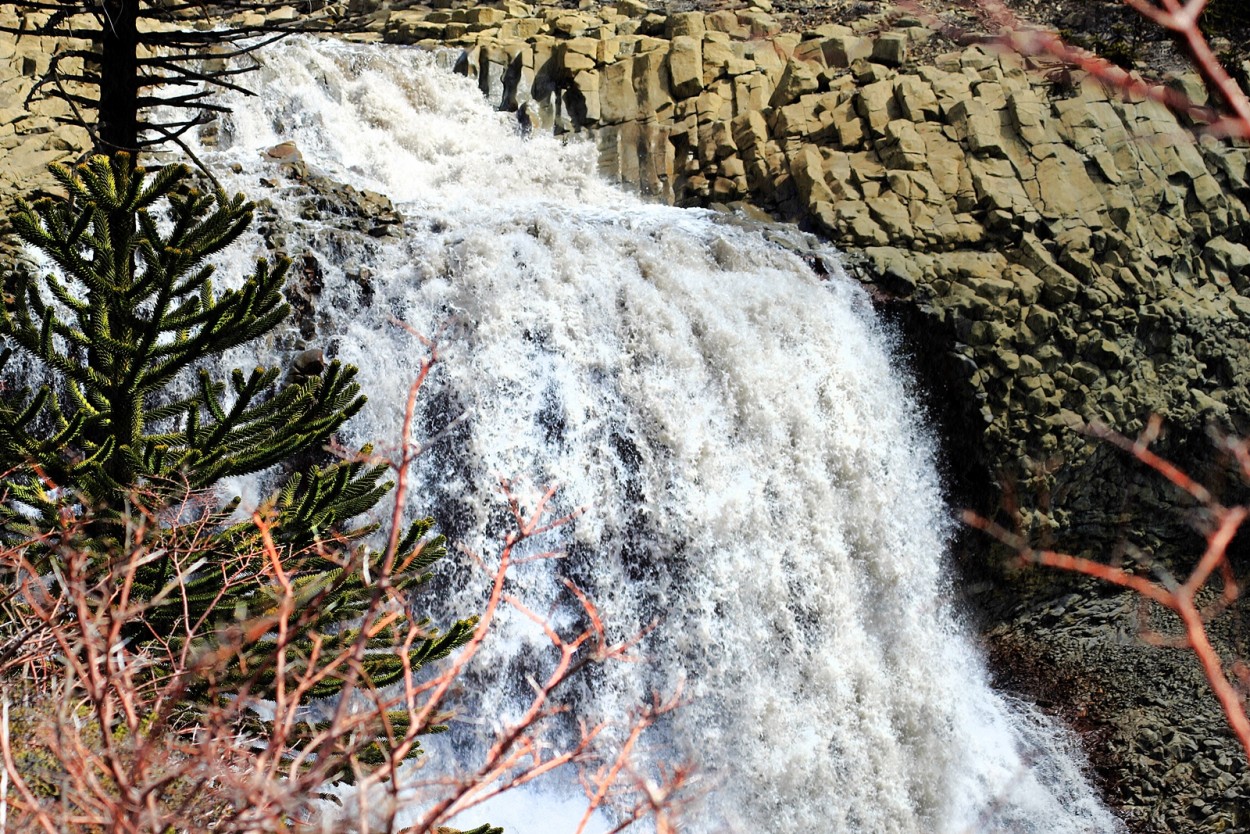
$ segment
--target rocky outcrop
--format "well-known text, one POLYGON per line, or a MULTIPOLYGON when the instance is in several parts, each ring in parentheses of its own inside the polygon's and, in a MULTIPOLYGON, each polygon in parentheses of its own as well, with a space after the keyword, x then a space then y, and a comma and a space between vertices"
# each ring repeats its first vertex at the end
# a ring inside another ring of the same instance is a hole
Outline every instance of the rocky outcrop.
MULTIPOLYGON (((1226 475, 1206 430, 1250 434, 1250 155, 1245 144, 1194 139, 1188 127, 1152 101, 1123 98, 1062 65, 1036 63, 976 46, 941 44, 914 19, 877 17, 796 32, 762 0, 734 9, 664 13, 639 0, 581 9, 516 2, 487 6, 441 0, 378 11, 373 30, 352 37, 457 50, 450 62, 527 129, 584 135, 598 145, 603 172, 658 199, 686 205, 743 202, 817 232, 843 249, 900 330, 944 440, 955 499, 991 514, 1015 508, 1018 526, 1034 539, 1105 557, 1127 540, 1152 561, 1184 569, 1201 546, 1175 490, 1119 453, 1071 428, 1095 420, 1132 435, 1155 413, 1165 419, 1164 452, 1210 479, 1226 475)), ((1084 584, 1058 585, 1035 571, 1004 579, 1005 560, 971 537, 961 544, 968 593, 980 605, 1002 683, 1027 690, 1080 727, 1099 732, 1099 764, 1112 798, 1141 831, 1201 832, 1250 829, 1250 778, 1190 658, 1138 645, 1133 601, 1084 584)), ((25 100, 50 46, 33 41, 0 46, 0 186, 10 170, 39 171, 45 162, 74 152, 86 138, 58 125, 52 103, 27 111, 25 100)), ((382 195, 343 191, 307 171, 294 148, 278 146, 268 187, 302 189, 304 212, 332 220, 330 234, 386 236, 400 218, 382 195)), ((302 279, 292 293, 304 339, 316 333, 317 262, 294 252, 302 279)), ((281 224, 261 202, 258 217, 271 246, 285 248, 281 224)), ((1245 652, 1244 621, 1221 625, 1221 644, 1245 652)))
MULTIPOLYGON (((1019 57, 975 47, 943 54, 923 65, 908 63, 909 51, 932 36, 914 21, 873 19, 785 34, 764 0, 737 10, 661 14, 635 0, 588 11, 510 3, 502 7, 393 12, 383 25, 386 40, 462 46, 456 69, 476 78, 488 99, 535 128, 594 136, 604 172, 668 202, 699 203, 746 200, 780 217, 800 221, 843 248, 861 254, 866 273, 882 291, 922 310, 925 327, 943 334, 942 376, 961 379, 949 395, 977 407, 960 409, 961 432, 977 434, 978 465, 1010 478, 1023 495, 1104 489, 1080 482, 1090 445, 1066 427, 1093 420, 1133 434, 1153 412, 1175 427, 1214 424, 1234 431, 1250 431, 1250 392, 1233 381, 1250 372, 1243 361, 1250 338, 1250 250, 1242 238, 1248 221, 1247 150, 1227 143, 1199 141, 1153 100, 1126 100, 1063 66, 1029 64, 1019 57)), ((1025 506, 1025 529, 1058 529, 1113 509, 1079 496, 1067 505, 1025 506)))
MULTIPOLYGON (((89 143, 86 131, 65 121, 73 115, 68 104, 60 100, 31 98, 32 90, 47 70, 52 55, 69 48, 83 48, 81 43, 59 42, 54 39, 27 37, 16 39, 6 36, 0 39, 0 195, 7 196, 36 187, 51 187, 55 183, 45 170, 48 164, 77 156, 89 143)), ((0 8, 0 21, 7 25, 18 25, 12 6, 0 8)), ((64 72, 74 72, 73 64, 67 61, 61 66, 64 72)))
MULTIPOLYGON (((977 46, 935 49, 930 32, 910 20, 878 18, 790 33, 762 0, 738 9, 665 15, 635 0, 583 11, 509 3, 500 8, 392 12, 383 29, 387 40, 460 46, 457 70, 476 79, 485 96, 531 128, 593 137, 605 173, 671 203, 703 204, 743 200, 818 232, 848 253, 908 338, 930 410, 944 427, 950 474, 959 499, 990 513, 1013 507, 1018 525, 1031 538, 1105 557, 1128 540, 1152 561, 1185 569, 1201 547, 1174 489, 1115 450, 1073 429, 1092 420, 1133 435, 1156 413, 1164 418, 1163 451, 1210 479, 1225 475, 1206 431, 1250 432, 1250 193, 1247 146, 1193 137, 1189 127, 1151 100, 1125 98, 1063 65, 1032 62, 977 46), (920 63, 910 58, 919 48, 935 54, 920 63)), ((1050 680, 1066 680, 1089 695, 1079 712, 1056 697, 1054 706, 1079 725, 1101 732, 1101 761, 1113 798, 1142 831, 1218 831, 1250 827, 1250 777, 1188 657, 1163 658, 1132 641, 1137 619, 1132 601, 1080 584, 1057 584, 1034 572, 1007 580, 981 544, 964 543, 969 592, 980 602, 1005 683, 1042 693, 1050 680), (1165 667, 1167 682, 1155 681, 1148 670, 1165 667)))

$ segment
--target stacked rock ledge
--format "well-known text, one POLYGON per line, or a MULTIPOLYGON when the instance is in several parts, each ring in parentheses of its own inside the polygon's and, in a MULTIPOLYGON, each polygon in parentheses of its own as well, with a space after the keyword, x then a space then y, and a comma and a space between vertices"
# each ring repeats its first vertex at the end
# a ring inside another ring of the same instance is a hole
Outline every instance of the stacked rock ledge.
MULTIPOLYGON (((1073 428, 1095 421, 1132 436, 1156 413, 1166 421, 1161 449, 1207 477, 1221 474, 1206 431, 1250 434, 1250 193, 1247 145, 1201 138, 1155 101, 1125 96, 1070 68, 971 45, 917 63, 910 55, 934 36, 911 21, 880 17, 793 33, 760 2, 742 9, 664 14, 636 0, 583 11, 508 3, 486 21, 471 22, 458 10, 438 14, 442 32, 418 43, 462 48, 455 69, 476 79, 486 98, 535 129, 588 136, 598 144, 602 172, 659 200, 685 205, 748 204, 816 232, 842 249, 905 333, 932 412, 943 431, 954 498, 991 513, 1013 503, 1025 534, 1102 557, 1126 538, 1163 563, 1186 569, 1200 548, 1169 485, 1073 428)), ((1210 753, 1220 778, 1176 781, 1175 760, 1138 753, 1139 732, 1178 739, 1174 701, 1149 702, 1152 683, 1141 680, 1143 699, 1104 710, 1122 809, 1145 830, 1197 831, 1249 825, 1250 778, 1219 736, 1218 715, 1194 719, 1196 744, 1210 753), (1176 807, 1160 784, 1193 798, 1176 807)), ((1074 650, 1070 634, 1037 615, 1067 589, 1037 575, 1005 584, 983 548, 974 546, 965 575, 989 577, 981 607, 1016 643, 1027 626, 1031 650, 1094 682, 1141 667, 1129 650, 1074 650)), ((386 39, 403 43, 421 11, 391 13, 384 30, 386 39)))
MULTIPOLYGON (((1089 445, 1056 427, 1094 420, 1133 434, 1153 412, 1179 427, 1212 422, 1232 431, 1250 432, 1250 391, 1232 382, 1250 373, 1241 344, 1250 337, 1250 253, 1246 146, 1201 139, 1155 101, 1126 98, 1071 70, 976 46, 913 64, 908 52, 933 35, 915 24, 892 30, 886 17, 789 33, 763 0, 740 10, 663 14, 638 0, 627 0, 588 11, 527 4, 391 12, 380 24, 386 41, 461 47, 455 70, 476 79, 488 101, 537 129, 590 136, 598 145, 603 173, 659 200, 688 205, 746 201, 781 219, 800 222, 866 263, 871 280, 891 296, 904 298, 949 338, 950 368, 962 370, 986 451, 980 461, 1020 481, 1021 491, 1054 491, 1066 476, 1028 470, 1059 452, 1075 472, 1089 445)), ((1067 525, 1071 516, 1060 505, 1036 519, 1042 526, 1067 525)))
MULTIPOLYGON (((1185 571, 1201 548, 1168 484, 1071 427, 1094 421, 1132 435, 1155 413, 1164 417, 1163 451, 1206 476, 1221 474, 1206 430, 1250 434, 1250 156, 1246 144, 1199 137, 1154 101, 1126 97, 1063 65, 1035 62, 974 45, 915 61, 917 50, 934 53, 933 34, 913 20, 879 17, 794 32, 765 0, 741 8, 666 14, 640 0, 582 9, 514 1, 488 5, 439 0, 375 10, 372 29, 349 37, 439 49, 456 71, 475 79, 488 100, 533 130, 585 135, 597 144, 602 172, 658 200, 685 205, 730 204, 800 224, 838 246, 902 331, 943 438, 954 499, 990 514, 1013 504, 1025 535, 1103 557, 1124 538, 1159 561, 1185 571)), ((1130 602, 1085 586, 1059 589, 1036 573, 1005 582, 983 547, 966 544, 965 575, 985 617, 996 652, 1038 663, 1090 697, 1075 721, 1094 721, 1105 734, 1102 765, 1115 781, 1112 798, 1138 831, 1202 832, 1250 829, 1250 780, 1191 662, 1175 660, 1157 677, 1158 654, 1131 643, 1136 618, 1130 602)), ((0 191, 29 190, 46 163, 75 155, 88 143, 85 131, 62 125, 58 102, 25 103, 58 43, 0 41, 0 191)), ((296 181, 308 189, 307 212, 345 217, 342 233, 386 236, 401 220, 385 198, 313 181, 299 159, 276 157, 272 188, 296 181)), ((320 267, 304 257, 300 289, 314 310, 320 267)), ((281 221, 262 215, 272 245, 283 248, 281 221)), ((1045 681, 1018 682, 1004 661, 1004 680, 1043 693, 1045 681)), ((315 317, 303 318, 301 337, 317 331, 315 317)), ((370 295, 369 275, 352 275, 370 295)))

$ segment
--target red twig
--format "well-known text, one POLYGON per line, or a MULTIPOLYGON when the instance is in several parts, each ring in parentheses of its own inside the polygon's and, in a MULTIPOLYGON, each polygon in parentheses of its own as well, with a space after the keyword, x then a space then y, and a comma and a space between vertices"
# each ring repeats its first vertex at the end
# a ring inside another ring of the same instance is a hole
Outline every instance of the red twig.
MULTIPOLYGON (((424 732, 448 718, 446 705, 504 603, 540 624, 556 661, 518 721, 504 730, 466 777, 437 782, 441 792, 429 814, 411 832, 430 834, 457 812, 567 766, 609 761, 600 771, 595 808, 615 788, 641 796, 624 820, 654 815, 657 832, 672 832, 671 812, 690 770, 675 769, 657 786, 629 778, 629 753, 659 712, 646 710, 629 729, 627 749, 601 752, 607 723, 583 729, 580 739, 562 749, 550 750, 542 736, 543 723, 566 708, 553 703, 552 693, 593 663, 628 660, 644 633, 610 644, 603 618, 589 596, 570 584, 569 591, 580 604, 588 625, 573 637, 564 636, 506 589, 509 570, 552 553, 517 556, 522 544, 571 522, 584 508, 553 518, 554 485, 527 509, 507 480, 500 485, 515 527, 502 541, 485 609, 468 643, 449 661, 420 672, 412 667, 412 650, 431 635, 394 579, 416 556, 396 553, 409 466, 422 447, 412 439, 416 397, 436 358, 436 341, 420 339, 431 350, 410 390, 404 420, 395 511, 387 551, 366 578, 371 596, 350 643, 332 648, 332 637, 309 632, 318 598, 305 605, 295 565, 264 512, 254 514, 255 547, 206 569, 201 539, 215 534, 206 512, 189 512, 199 520, 184 525, 182 509, 142 509, 128 529, 129 550, 103 558, 65 546, 74 525, 86 522, 69 516, 48 538, 0 550, 0 563, 19 581, 0 605, 15 621, 0 620, 0 672, 37 690, 36 700, 58 708, 25 720, 37 727, 20 742, 48 751, 58 794, 52 801, 33 791, 27 759, 17 755, 0 715, 0 753, 9 787, 0 809, 14 830, 42 830, 46 834, 103 831, 137 834, 171 827, 226 832, 395 831, 401 790, 416 786, 400 769, 424 732), (170 558, 172 579, 156 597, 185 614, 174 634, 157 634, 138 651, 123 640, 124 629, 149 615, 154 601, 132 598, 138 570, 158 555, 148 540, 154 529, 162 534, 161 558, 170 558), (359 785, 358 815, 334 828, 325 828, 314 800, 345 771, 359 785), (403 669, 401 686, 383 689, 369 679, 364 661, 371 640, 385 634, 403 669), (189 621, 192 577, 207 569, 220 570, 221 588, 199 621, 189 621), (263 608, 245 619, 218 608, 243 583, 256 586, 263 608), (332 680, 343 694, 320 724, 310 727, 311 692, 332 680), (44 577, 27 560, 28 547, 57 548, 55 577, 44 577), (369 804, 369 789, 383 786, 390 800, 379 829, 369 804), (186 699, 192 686, 202 707, 187 718, 186 699), (255 711, 273 715, 258 733, 255 711)), ((369 558, 366 549, 325 537, 315 552, 354 578, 369 558)))
MULTIPOLYGON (((1160 0, 1162 7, 1146 0, 1122 0, 1144 17, 1178 35, 1182 40, 1194 65, 1209 89, 1218 95, 1229 112, 1222 114, 1213 108, 1198 106, 1179 91, 1157 84, 1153 84, 1089 52, 1067 43, 1054 33, 1022 26, 1015 14, 1000 0, 978 0, 981 6, 1000 30, 997 40, 1000 47, 1025 55, 1050 55, 1065 63, 1082 70, 1124 94, 1156 101, 1178 114, 1199 118, 1208 124, 1202 130, 1213 135, 1250 138, 1250 99, 1219 62, 1199 26, 1198 20, 1208 0, 1160 0)), ((934 15, 926 14, 934 26, 941 25, 934 15)))
POLYGON ((1169 577, 1153 580, 1124 569, 1093 560, 1054 551, 1033 548, 1024 539, 1001 526, 973 512, 964 512, 965 523, 987 533, 1015 550, 1023 561, 1086 575, 1135 592, 1142 597, 1174 612, 1181 619, 1182 633, 1172 640, 1155 637, 1149 641, 1161 645, 1171 643, 1193 651, 1233 733, 1250 763, 1250 722, 1243 696, 1232 683, 1206 629, 1208 613, 1199 607, 1198 596, 1218 570, 1225 583, 1220 603, 1225 607, 1237 597, 1238 589, 1227 561, 1227 548, 1250 514, 1250 507, 1242 506, 1227 508, 1215 501, 1207 490, 1174 465, 1160 457, 1148 448, 1158 431, 1158 421, 1153 419, 1140 439, 1132 441, 1101 426, 1090 427, 1090 432, 1127 451, 1203 504, 1213 520, 1213 527, 1206 535, 1207 545, 1200 559, 1184 582, 1178 584, 1169 577))

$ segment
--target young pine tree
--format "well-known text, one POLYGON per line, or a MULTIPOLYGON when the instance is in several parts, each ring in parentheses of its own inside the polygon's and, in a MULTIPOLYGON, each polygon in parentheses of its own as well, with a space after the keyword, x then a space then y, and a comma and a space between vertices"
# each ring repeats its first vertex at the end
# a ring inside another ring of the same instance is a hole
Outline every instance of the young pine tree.
MULTIPOLYGON (((172 165, 149 174, 123 153, 53 170, 67 194, 19 205, 10 222, 20 238, 53 260, 57 275, 10 270, 0 306, 0 368, 18 350, 42 368, 38 390, 6 390, 0 402, 0 537, 6 545, 22 545, 38 572, 55 577, 67 547, 87 552, 102 573, 133 548, 133 503, 171 502, 195 491, 206 493, 224 477, 253 473, 319 448, 364 402, 351 369, 334 362, 317 374, 282 382, 277 369, 235 370, 224 384, 202 367, 205 360, 272 331, 290 311, 280 292, 287 264, 261 261, 239 290, 216 290, 207 259, 235 241, 251 221, 253 206, 240 196, 204 195, 189 185, 187 168, 172 165)), ((187 576, 169 556, 190 538, 185 519, 164 522, 148 534, 158 540, 134 571, 128 599, 150 601, 144 616, 128 626, 128 644, 141 650, 145 641, 199 640, 208 652, 218 620, 261 623, 276 610, 278 591, 272 575, 260 568, 245 576, 222 568, 268 545, 296 587, 298 616, 287 625, 305 645, 300 658, 332 657, 337 649, 361 640, 360 675, 380 688, 468 641, 475 620, 458 621, 445 633, 404 645, 396 626, 372 627, 364 638, 358 629, 366 610, 376 612, 381 593, 404 601, 401 622, 409 616, 411 593, 443 551, 441 538, 429 538, 430 519, 415 522, 391 553, 374 553, 358 541, 373 528, 351 524, 390 489, 383 466, 347 460, 292 473, 262 511, 263 523, 227 521, 238 499, 210 512, 194 526, 199 566, 187 576), (208 623, 197 638, 180 638, 195 623, 208 623), (386 575, 386 590, 368 578, 386 575)), ((234 676, 258 695, 277 685, 275 668, 236 662, 237 667, 214 672, 217 691, 234 676)), ((258 659, 277 649, 274 634, 261 626, 249 656, 258 659)), ((327 675, 309 694, 330 697, 343 687, 341 676, 327 675)), ((291 675, 307 669, 294 662, 285 666, 291 675)))

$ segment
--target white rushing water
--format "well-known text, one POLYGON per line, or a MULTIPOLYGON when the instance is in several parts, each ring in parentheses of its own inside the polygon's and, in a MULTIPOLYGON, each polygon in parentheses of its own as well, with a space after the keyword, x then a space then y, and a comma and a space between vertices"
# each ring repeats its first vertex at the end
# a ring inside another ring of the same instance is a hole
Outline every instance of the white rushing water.
MULTIPOLYGON (((687 704, 655 728, 636 760, 644 776, 661 764, 688 760, 700 770, 703 799, 684 821, 690 831, 1017 832, 1048 834, 1120 830, 1095 797, 1064 734, 1029 708, 994 693, 971 640, 952 613, 943 556, 949 529, 928 439, 864 294, 841 275, 819 279, 801 258, 752 230, 700 212, 649 206, 597 180, 589 146, 519 135, 510 116, 490 111, 473 86, 415 50, 291 39, 264 51, 258 99, 235 99, 219 147, 201 150, 216 171, 238 167, 226 184, 270 201, 289 223, 288 250, 315 254, 326 274, 316 346, 356 366, 371 403, 346 432, 350 444, 398 438, 407 386, 417 372, 422 347, 391 316, 428 335, 451 321, 441 361, 424 397, 419 433, 434 434, 463 412, 464 418, 419 461, 411 513, 432 513, 452 537, 479 553, 497 553, 503 506, 495 486, 501 475, 538 485, 559 480, 558 510, 588 504, 588 513, 540 544, 567 551, 565 558, 515 567, 509 589, 568 631, 578 620, 563 578, 571 579, 597 602, 616 640, 659 620, 633 664, 604 665, 565 694, 581 720, 624 715, 682 683, 687 704), (309 164, 341 181, 390 195, 405 216, 403 235, 374 241, 301 216, 296 191, 259 152, 287 139, 295 141, 309 164), (371 270, 372 299, 346 272, 371 270)), ((450 734, 460 755, 468 755, 529 697, 523 673, 544 674, 543 636, 524 618, 507 610, 463 697, 465 719, 450 734)), ((581 814, 559 777, 543 788, 459 822, 506 821, 514 834, 562 832, 581 814)), ((441 568, 439 621, 480 609, 485 577, 451 557, 441 568)), ((236 274, 261 251, 237 246, 236 274)), ((257 357, 238 352, 227 361, 246 366, 257 357)))

